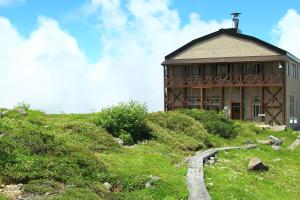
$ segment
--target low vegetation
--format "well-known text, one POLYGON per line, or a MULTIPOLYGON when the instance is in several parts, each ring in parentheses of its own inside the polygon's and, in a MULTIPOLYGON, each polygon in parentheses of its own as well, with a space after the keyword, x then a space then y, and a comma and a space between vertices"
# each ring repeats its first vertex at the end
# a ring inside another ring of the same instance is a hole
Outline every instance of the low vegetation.
MULTIPOLYGON (((255 128, 254 124, 228 120, 218 113, 195 110, 184 110, 169 112, 148 113, 146 106, 135 102, 130 102, 103 109, 100 113, 86 114, 72 114, 48 115, 40 111, 31 110, 28 104, 20 104, 13 110, 0 109, 4 113, 0 119, 0 185, 23 184, 23 196, 31 196, 41 199, 109 199, 113 200, 124 199, 148 200, 161 199, 169 200, 176 199, 187 199, 188 195, 185 180, 185 176, 187 168, 186 157, 192 155, 199 150, 217 146, 240 145, 247 140, 266 137, 272 133, 255 128), (103 186, 106 181, 112 186, 109 190, 103 186), (120 145, 116 142, 116 138, 122 139, 124 145, 120 145), (158 177, 156 181, 152 179, 158 177)), ((299 150, 292 154, 285 150, 274 153, 268 146, 263 146, 257 150, 241 152, 224 153, 220 154, 220 162, 215 165, 206 167, 207 182, 212 183, 209 189, 214 199, 262 199, 267 196, 273 199, 293 199, 300 194, 293 190, 291 198, 285 198, 286 192, 280 192, 278 198, 267 194, 271 192, 262 192, 258 188, 269 188, 275 192, 282 184, 273 184, 273 181, 289 181, 284 187, 288 191, 300 184, 295 177, 300 175, 297 171, 300 171, 299 164, 294 157, 299 155, 299 150), (250 173, 246 171, 247 159, 256 155, 261 156, 270 166, 270 173, 264 174, 250 173), (277 165, 272 161, 280 157, 277 165), (256 180, 259 187, 252 186, 256 180), (252 191, 248 196, 246 188, 252 191), (289 173, 281 172, 287 168, 289 173), (266 182, 260 181, 262 177, 266 182)), ((284 143, 289 143, 297 136, 291 132, 286 132, 275 135, 285 139, 284 143)), ((5 199, 5 195, 0 193, 0 199, 5 199)))

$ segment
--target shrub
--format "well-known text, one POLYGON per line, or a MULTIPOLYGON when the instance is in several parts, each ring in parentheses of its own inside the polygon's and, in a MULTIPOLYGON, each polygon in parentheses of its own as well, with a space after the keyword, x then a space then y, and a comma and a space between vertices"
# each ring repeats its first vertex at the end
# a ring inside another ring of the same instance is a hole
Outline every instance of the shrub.
POLYGON ((191 117, 176 111, 171 111, 167 112, 159 112, 150 114, 149 119, 152 123, 150 123, 151 127, 153 130, 153 135, 166 142, 173 146, 174 144, 178 148, 185 150, 198 150, 202 148, 210 145, 207 132, 201 123, 200 123, 191 117))
POLYGON ((131 101, 127 103, 120 103, 119 105, 108 108, 103 109, 97 116, 95 120, 96 124, 104 128, 115 137, 119 137, 122 130, 123 130, 130 134, 135 142, 139 140, 148 139, 150 136, 150 131, 147 125, 147 110, 146 106, 134 101, 131 101))
POLYGON ((122 130, 120 135, 119 138, 122 139, 124 144, 127 145, 132 145, 134 143, 133 139, 130 134, 125 131, 122 130))
POLYGON ((224 138, 232 138, 236 137, 238 133, 233 121, 230 119, 226 118, 221 114, 216 113, 218 112, 212 111, 206 111, 194 109, 187 110, 189 109, 183 109, 185 110, 180 110, 180 112, 190 116, 195 119, 202 123, 209 133, 213 134, 218 135, 224 138))

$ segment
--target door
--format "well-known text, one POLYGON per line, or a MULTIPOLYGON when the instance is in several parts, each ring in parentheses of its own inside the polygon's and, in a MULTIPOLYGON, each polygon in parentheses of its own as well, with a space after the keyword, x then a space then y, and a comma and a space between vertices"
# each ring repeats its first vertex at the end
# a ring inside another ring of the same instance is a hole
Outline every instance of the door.
POLYGON ((240 119, 240 103, 232 103, 232 119, 240 119))

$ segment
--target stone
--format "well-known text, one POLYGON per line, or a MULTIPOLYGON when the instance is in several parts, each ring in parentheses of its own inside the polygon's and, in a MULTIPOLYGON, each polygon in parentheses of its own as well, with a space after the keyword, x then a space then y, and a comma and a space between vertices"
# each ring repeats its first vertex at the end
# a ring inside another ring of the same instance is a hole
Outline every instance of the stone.
POLYGON ((271 135, 270 134, 269 138, 272 142, 272 144, 276 146, 280 146, 282 144, 282 140, 280 140, 280 139, 275 137, 271 135))
POLYGON ((110 191, 112 187, 112 185, 110 183, 106 182, 104 183, 103 184, 104 188, 105 187, 107 191, 110 191))
POLYGON ((212 187, 213 185, 213 183, 207 183, 207 187, 208 186, 212 187))
POLYGON ((159 176, 153 176, 151 175, 149 176, 152 182, 155 182, 161 179, 159 176))
POLYGON ((16 112, 18 112, 23 115, 27 115, 27 111, 25 109, 21 108, 20 108, 16 110, 18 111, 16 112))
POLYGON ((7 185, 3 188, 3 192, 8 198, 9 199, 18 199, 22 198, 21 196, 22 192, 21 189, 23 188, 23 184, 13 185, 12 183, 11 185, 7 185))
POLYGON ((253 140, 245 140, 247 141, 243 142, 244 145, 251 144, 255 144, 253 140))
POLYGON ((279 146, 273 145, 271 146, 273 150, 277 151, 281 149, 281 147, 279 146))
POLYGON ((272 126, 271 129, 273 131, 277 132, 281 132, 286 130, 286 125, 274 125, 276 126, 272 126))
POLYGON ((146 190, 147 189, 151 188, 151 186, 150 182, 147 182, 145 185, 146 190))
POLYGON ((273 159, 273 162, 278 162, 282 160, 279 158, 275 158, 277 159, 273 159))
POLYGON ((123 140, 119 138, 113 138, 113 139, 117 144, 122 145, 124 144, 123 140))
POLYGON ((114 192, 121 192, 122 188, 120 181, 117 181, 113 186, 111 190, 114 192))
POLYGON ((256 157, 252 158, 249 162, 248 166, 248 170, 255 171, 268 171, 269 167, 265 166, 262 162, 258 157, 256 157))
POLYGON ((208 163, 211 165, 215 164, 215 160, 210 160, 212 159, 208 160, 208 163))
POLYGON ((300 140, 299 135, 298 138, 286 149, 292 150, 292 151, 296 149, 300 144, 300 140))
POLYGON ((262 144, 266 144, 271 145, 272 144, 272 140, 257 140, 257 143, 262 144))

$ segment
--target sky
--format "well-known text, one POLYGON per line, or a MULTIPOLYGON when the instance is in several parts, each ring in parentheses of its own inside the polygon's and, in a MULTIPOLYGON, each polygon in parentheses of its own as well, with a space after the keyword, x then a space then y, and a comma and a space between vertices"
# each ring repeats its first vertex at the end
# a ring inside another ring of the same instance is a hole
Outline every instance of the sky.
POLYGON ((167 54, 178 48, 191 40, 222 28, 230 28, 232 25, 230 13, 237 11, 243 13, 240 17, 240 28, 244 34, 252 35, 287 50, 300 58, 300 0, 254 0, 250 1, 236 0, 59 0, 0 0, 0 107, 11 108, 21 102, 27 102, 35 109, 39 109, 49 113, 68 112, 66 113, 78 112, 82 113, 93 112, 122 101, 135 100, 146 103, 150 111, 163 110, 163 70, 161 64, 167 54))

